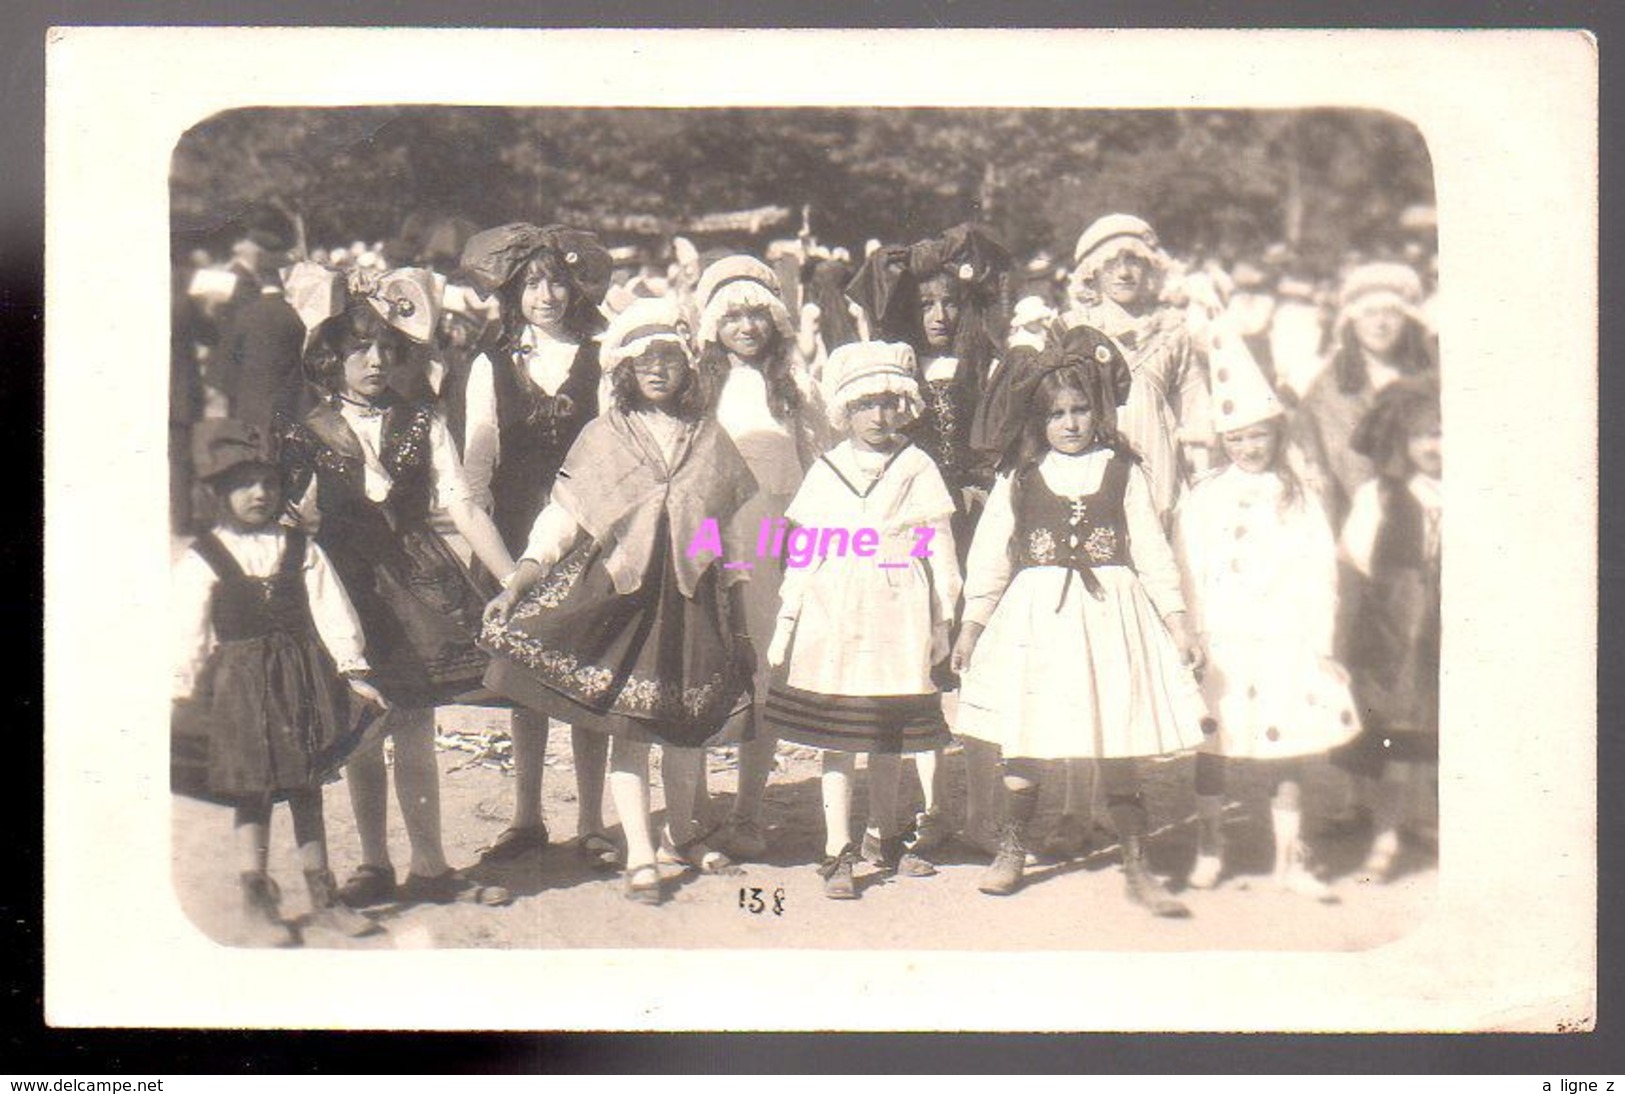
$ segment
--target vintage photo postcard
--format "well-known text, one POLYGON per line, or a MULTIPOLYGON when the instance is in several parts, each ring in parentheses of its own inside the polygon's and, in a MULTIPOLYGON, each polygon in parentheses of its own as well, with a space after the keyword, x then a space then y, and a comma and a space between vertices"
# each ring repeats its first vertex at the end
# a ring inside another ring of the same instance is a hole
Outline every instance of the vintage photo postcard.
POLYGON ((59 28, 47 47, 46 1010, 53 1025, 564 1030, 1588 1031, 1596 1006, 1597 48, 1583 32, 583 31, 59 28))

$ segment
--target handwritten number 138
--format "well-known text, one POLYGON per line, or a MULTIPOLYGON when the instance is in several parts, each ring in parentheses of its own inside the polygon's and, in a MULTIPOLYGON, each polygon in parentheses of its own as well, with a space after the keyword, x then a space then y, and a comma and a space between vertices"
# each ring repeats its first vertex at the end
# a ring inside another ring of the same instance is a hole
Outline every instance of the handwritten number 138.
MULTIPOLYGON (((763 889, 756 887, 740 887, 739 892, 739 907, 751 914, 760 915, 769 910, 768 900, 763 889)), ((771 897, 771 911, 776 916, 783 916, 785 896, 784 889, 780 887, 773 890, 771 897)))

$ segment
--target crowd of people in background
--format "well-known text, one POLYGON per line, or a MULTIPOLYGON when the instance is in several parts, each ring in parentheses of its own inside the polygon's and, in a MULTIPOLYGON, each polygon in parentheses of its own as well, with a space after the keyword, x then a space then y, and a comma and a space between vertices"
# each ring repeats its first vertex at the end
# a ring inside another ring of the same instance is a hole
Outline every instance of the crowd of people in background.
POLYGON ((1329 755, 1346 779, 1333 823, 1370 831, 1363 877, 1390 879, 1405 839, 1427 847, 1437 765, 1441 444, 1434 253, 1421 241, 1311 274, 1284 243, 1229 261, 1171 253, 1145 218, 1112 212, 1085 226, 1066 262, 1044 252, 1020 260, 983 224, 958 224, 924 239, 827 248, 808 233, 743 249, 699 248, 688 239, 614 248, 586 228, 518 222, 460 232, 455 244, 305 246, 292 225, 270 214, 246 219, 228 258, 193 251, 175 264, 170 415, 173 529, 191 543, 179 562, 174 789, 233 807, 248 942, 296 944, 265 866, 272 804, 289 803, 319 924, 354 935, 380 929, 365 910, 389 901, 509 903, 512 894, 453 869, 443 850, 433 710, 457 702, 510 708, 515 774, 512 822, 481 854, 504 862, 551 846, 542 793, 549 728, 569 729, 577 786, 573 852, 646 905, 666 899, 661 867, 730 874, 773 851, 764 795, 780 741, 821 750, 826 842, 814 865, 830 899, 858 897, 853 869, 865 860, 901 877, 928 876, 951 841, 985 855, 984 894, 1016 894, 1033 862, 1120 843, 1126 897, 1157 917, 1194 911, 1147 863, 1156 818, 1141 790, 1148 761, 1193 753, 1199 847, 1184 887, 1201 892, 1227 881, 1225 802, 1235 764, 1264 765, 1279 884, 1314 901, 1336 901, 1304 822, 1305 765, 1329 755), (360 838, 359 866, 340 884, 327 869, 321 787, 342 769, 360 838), (739 786, 725 815, 710 796, 703 750, 738 747, 739 786), (387 739, 411 858, 403 880, 389 854, 387 739), (1063 782, 1061 817, 1047 834, 1035 831, 1039 786, 1063 782), (784 565, 781 547, 809 530, 826 538, 809 565, 784 565), (651 808, 650 750, 662 751, 663 824, 651 808), (857 756, 867 755, 867 814, 853 816, 857 756), (949 801, 953 759, 964 762, 964 801, 949 801), (603 814, 606 782, 620 837, 603 814))

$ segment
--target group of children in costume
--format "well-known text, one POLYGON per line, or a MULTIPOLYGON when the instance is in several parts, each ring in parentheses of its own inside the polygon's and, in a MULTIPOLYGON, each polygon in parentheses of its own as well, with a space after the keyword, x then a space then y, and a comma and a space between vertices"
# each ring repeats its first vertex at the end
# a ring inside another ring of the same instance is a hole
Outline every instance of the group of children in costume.
POLYGON ((457 700, 513 707, 515 819, 483 854, 504 860, 548 846, 540 791, 550 718, 571 727, 578 791, 577 852, 594 865, 620 868, 627 898, 660 904, 663 864, 719 874, 766 851, 761 802, 778 740, 821 749, 826 841, 818 870, 829 898, 857 897, 854 867, 865 858, 900 876, 928 876, 946 830, 943 692, 958 690, 954 726, 967 763, 965 839, 991 855, 980 890, 1006 896, 1023 886, 1042 775, 1067 760, 1065 830, 1086 816, 1093 772, 1122 850, 1127 896, 1161 917, 1190 913, 1146 865, 1152 819, 1140 789, 1145 759, 1195 751, 1199 832, 1192 888, 1223 879, 1225 770, 1234 760, 1270 763, 1277 876, 1287 888, 1327 900, 1301 841, 1302 762, 1339 748, 1362 779, 1377 831, 1368 868, 1386 876, 1397 852, 1405 773, 1437 759, 1439 447, 1437 388, 1356 328, 1404 307, 1404 287, 1372 275, 1347 302, 1354 368, 1369 406, 1348 440, 1372 475, 1349 489, 1341 568, 1320 458, 1228 331, 1192 332, 1156 304, 1162 254, 1148 225, 1120 214, 1090 226, 1076 252, 1093 300, 1006 343, 992 331, 1007 252, 977 225, 870 254, 846 290, 867 317, 869 338, 823 348, 808 368, 774 270, 743 254, 712 263, 687 301, 645 297, 606 318, 609 257, 592 233, 517 223, 476 234, 463 254, 467 283, 502 302, 500 327, 469 367, 460 400, 461 452, 435 402, 401 396, 430 362, 442 290, 425 270, 353 277, 304 263, 286 274, 289 299, 308 326, 306 369, 330 397, 282 438, 222 420, 199 432, 197 462, 220 504, 219 524, 181 560, 176 787, 235 806, 245 907, 258 942, 295 942, 264 866, 271 803, 289 802, 318 923, 358 935, 377 926, 355 910, 393 899, 506 903, 511 895, 451 870, 442 853, 432 708, 457 700), (326 867, 320 787, 343 765, 356 815, 362 864, 341 888, 326 867), (758 528, 785 525, 868 531, 867 551, 829 552, 787 569, 756 551, 758 528), (703 749, 740 745, 739 789, 725 824, 712 828, 703 749), (386 735, 413 860, 402 883, 387 852, 386 735), (652 826, 648 759, 661 746, 666 823, 652 826), (855 758, 867 754, 869 816, 852 817, 855 758), (904 810, 904 756, 919 766, 924 809, 904 810), (605 770, 625 849, 611 841, 601 812, 605 770), (443 512, 473 557, 461 555, 432 515, 443 512), (709 521, 721 550, 693 549, 709 521))

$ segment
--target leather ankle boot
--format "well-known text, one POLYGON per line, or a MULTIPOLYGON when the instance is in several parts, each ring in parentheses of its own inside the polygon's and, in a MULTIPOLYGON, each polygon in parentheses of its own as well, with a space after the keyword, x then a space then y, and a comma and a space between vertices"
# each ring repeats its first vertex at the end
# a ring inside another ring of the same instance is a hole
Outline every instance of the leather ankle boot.
POLYGON ((1130 900, 1149 909, 1155 916, 1169 918, 1184 918, 1190 915, 1189 907, 1173 897, 1151 871, 1145 856, 1143 837, 1135 834, 1123 838, 1123 856, 1127 894, 1130 900))
POLYGON ((291 947, 299 945, 299 937, 281 917, 278 905, 280 895, 274 881, 263 871, 245 871, 240 876, 244 917, 244 930, 243 944, 256 947, 291 947))
POLYGON ((374 920, 348 907, 340 900, 336 881, 330 870, 305 871, 312 910, 310 924, 353 937, 361 937, 378 932, 381 928, 374 920))

